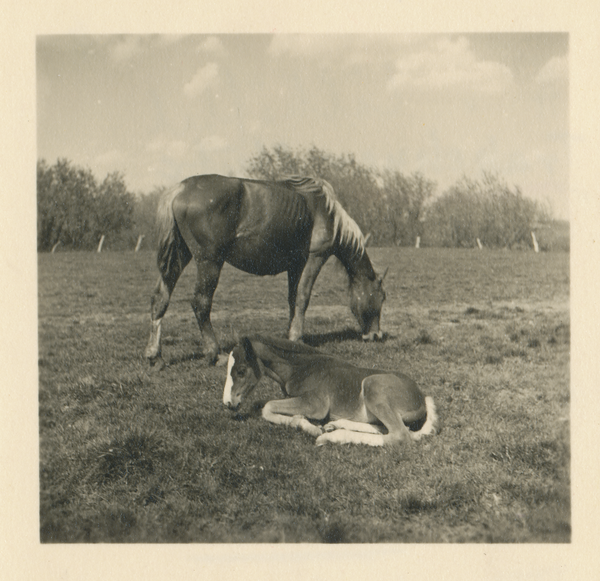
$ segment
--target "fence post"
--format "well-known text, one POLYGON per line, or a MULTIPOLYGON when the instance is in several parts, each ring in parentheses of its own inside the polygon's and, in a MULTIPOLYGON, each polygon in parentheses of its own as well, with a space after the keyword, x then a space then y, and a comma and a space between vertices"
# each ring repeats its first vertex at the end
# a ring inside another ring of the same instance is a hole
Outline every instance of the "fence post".
POLYGON ((415 248, 420 248, 420 236, 417 236, 416 239, 415 248))
POLYGON ((142 241, 142 240, 144 237, 144 235, 139 235, 137 243, 135 248, 135 252, 139 252, 138 251, 141 245, 142 241))
POLYGON ((105 235, 102 235, 98 245, 97 252, 99 253, 101 252, 103 243, 105 239, 105 235))
POLYGON ((534 250, 537 254, 539 251, 539 246, 534 232, 532 230, 531 234, 533 242, 534 250))
POLYGON ((480 250, 484 249, 483 248, 483 246, 479 238, 476 239, 477 243, 477 244, 480 250))

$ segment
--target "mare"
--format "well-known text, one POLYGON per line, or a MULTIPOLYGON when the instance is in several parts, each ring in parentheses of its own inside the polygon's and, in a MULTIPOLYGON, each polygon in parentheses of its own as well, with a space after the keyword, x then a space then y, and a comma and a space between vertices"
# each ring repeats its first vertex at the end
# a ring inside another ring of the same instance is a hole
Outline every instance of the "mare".
POLYGON ((407 443, 438 432, 438 419, 432 397, 425 397, 415 382, 404 374, 394 371, 359 367, 336 357, 325 354, 309 346, 283 339, 255 336, 240 338, 229 356, 223 402, 229 409, 236 410, 264 376, 270 377, 280 385, 285 399, 267 401, 262 410, 262 417, 270 422, 299 428, 316 437, 316 445, 328 443, 360 443, 377 446, 407 443))
POLYGON ((342 207, 329 183, 316 178, 296 177, 273 182, 209 175, 189 177, 167 192, 160 201, 157 213, 159 236, 157 263, 160 275, 151 300, 152 329, 145 353, 152 365, 164 366, 161 356, 161 324, 177 281, 187 264, 194 258, 197 266, 197 279, 191 304, 205 343, 205 355, 212 364, 217 360, 220 350, 210 319, 212 300, 224 262, 246 272, 262 276, 288 272, 289 338, 295 341, 302 338, 305 314, 314 282, 326 260, 333 255, 341 261, 349 277, 351 309, 358 321, 365 340, 381 339, 380 316, 385 293, 382 287, 383 275, 376 275, 365 249, 365 239, 358 226, 342 207))

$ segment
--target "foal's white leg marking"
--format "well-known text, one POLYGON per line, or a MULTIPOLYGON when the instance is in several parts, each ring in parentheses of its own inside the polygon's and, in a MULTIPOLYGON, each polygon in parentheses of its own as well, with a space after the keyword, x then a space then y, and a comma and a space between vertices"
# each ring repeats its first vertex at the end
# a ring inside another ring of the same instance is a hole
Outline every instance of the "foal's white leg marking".
POLYGON ((412 439, 415 440, 420 440, 423 435, 436 435, 438 428, 438 417, 435 405, 432 397, 428 396, 425 399, 427 414, 427 418, 425 423, 419 431, 415 432, 409 432, 412 439))
POLYGON ((275 413, 271 411, 271 404, 274 402, 267 402, 263 408, 262 413, 263 418, 271 423, 289 426, 292 427, 299 428, 313 436, 316 437, 322 434, 322 429, 311 423, 304 417, 299 415, 291 416, 275 413))
POLYGON ((231 391, 233 384, 233 380, 231 376, 231 372, 235 362, 232 351, 229 356, 228 361, 226 381, 225 383, 223 395, 223 402, 225 406, 231 402, 231 391))
POLYGON ((355 432, 377 434, 381 434, 382 430, 377 426, 368 423, 352 421, 348 419, 339 419, 327 423, 323 428, 327 432, 339 429, 343 429, 355 432))
POLYGON ((316 445, 319 446, 329 443, 345 443, 364 444, 372 446, 384 446, 384 436, 381 434, 377 434, 356 432, 343 429, 333 431, 325 433, 318 437, 316 441, 316 445))
POLYGON ((320 436, 322 432, 321 428, 313 424, 306 418, 302 416, 292 416, 291 421, 289 425, 294 428, 301 429, 306 432, 315 437, 320 436))

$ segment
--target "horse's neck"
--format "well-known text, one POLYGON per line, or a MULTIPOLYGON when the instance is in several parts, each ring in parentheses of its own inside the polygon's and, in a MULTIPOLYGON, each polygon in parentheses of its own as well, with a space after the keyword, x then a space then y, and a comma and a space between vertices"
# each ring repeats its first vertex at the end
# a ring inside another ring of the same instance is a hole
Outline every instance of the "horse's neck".
POLYGON ((356 252, 353 248, 340 246, 336 250, 334 254, 338 258, 345 268, 352 283, 356 279, 367 278, 372 281, 375 277, 375 273, 366 251, 360 252, 356 252))

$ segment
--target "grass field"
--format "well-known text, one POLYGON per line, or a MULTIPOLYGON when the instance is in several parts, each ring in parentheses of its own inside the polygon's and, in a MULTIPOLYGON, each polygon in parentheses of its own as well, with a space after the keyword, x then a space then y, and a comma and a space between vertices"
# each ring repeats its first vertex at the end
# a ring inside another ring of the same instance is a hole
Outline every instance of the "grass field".
MULTIPOLYGON (((369 253, 377 269, 390 268, 385 284, 388 297, 381 316, 385 342, 363 344, 347 304, 344 276, 332 260, 326 265, 315 286, 305 329, 305 342, 363 365, 400 369, 411 375, 436 402, 442 422, 442 433, 406 448, 389 450, 359 446, 316 447, 308 434, 265 422, 260 416, 260 404, 279 395, 279 388, 267 379, 262 381, 249 404, 236 414, 224 410, 221 401, 226 368, 206 366, 199 354, 199 333, 189 304, 195 272, 190 266, 178 284, 163 324, 163 355, 168 368, 156 374, 142 357, 149 332, 149 297, 157 276, 154 253, 64 253, 38 255, 39 327, 40 533, 42 542, 570 542, 569 349, 569 254, 465 250, 374 248, 369 253)), ((258 278, 225 267, 213 305, 213 323, 223 346, 232 345, 234 332, 285 335, 287 320, 287 276, 258 278)))

